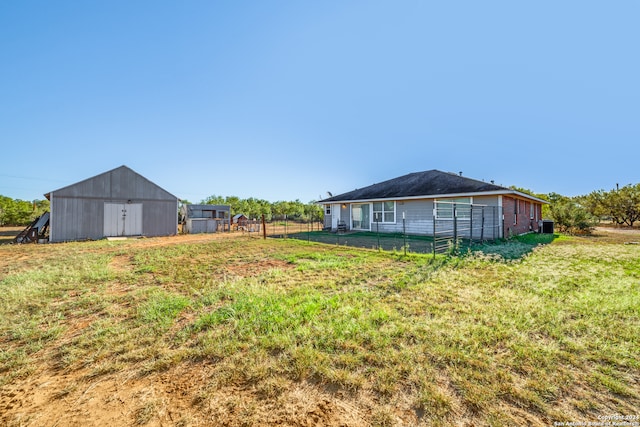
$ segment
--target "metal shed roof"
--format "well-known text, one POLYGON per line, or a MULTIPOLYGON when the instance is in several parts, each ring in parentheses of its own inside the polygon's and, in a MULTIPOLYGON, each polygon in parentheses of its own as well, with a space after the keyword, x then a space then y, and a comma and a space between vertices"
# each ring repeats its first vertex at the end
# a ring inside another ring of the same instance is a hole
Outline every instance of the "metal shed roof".
POLYGON ((177 197, 163 189, 159 186, 125 165, 116 168, 75 183, 50 192, 45 194, 45 197, 50 200, 52 192, 57 196, 76 198, 104 198, 108 199, 117 198, 130 198, 158 200, 179 200, 177 197))

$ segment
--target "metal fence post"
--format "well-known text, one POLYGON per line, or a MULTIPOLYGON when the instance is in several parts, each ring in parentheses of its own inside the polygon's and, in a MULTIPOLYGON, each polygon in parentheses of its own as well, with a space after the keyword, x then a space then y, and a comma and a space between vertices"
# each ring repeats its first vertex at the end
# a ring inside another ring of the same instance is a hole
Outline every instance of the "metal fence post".
POLYGON ((452 209, 453 221, 453 239, 454 251, 457 251, 457 243, 458 245, 457 238, 457 206, 454 202, 452 209))
POLYGON ((470 230, 469 243, 472 244, 473 242, 473 205, 470 205, 470 230))
POLYGON ((483 242, 484 240, 484 236, 485 218, 485 207, 482 207, 481 214, 481 228, 480 241, 483 242))
POLYGON ((405 217, 405 213, 403 210, 403 231, 404 249, 404 255, 406 256, 407 251, 406 234, 406 228, 405 217))
POLYGON ((433 257, 435 260, 436 252, 436 209, 438 209, 434 207, 433 224, 433 257))

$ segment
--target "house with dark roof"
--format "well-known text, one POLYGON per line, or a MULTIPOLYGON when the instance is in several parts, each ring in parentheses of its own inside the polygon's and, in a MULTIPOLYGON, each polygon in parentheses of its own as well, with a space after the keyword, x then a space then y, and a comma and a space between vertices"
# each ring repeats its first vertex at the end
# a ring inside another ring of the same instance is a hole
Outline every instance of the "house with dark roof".
MULTIPOLYGON (((317 202, 324 206, 325 220, 324 226, 334 231, 341 230, 375 231, 391 233, 402 232, 427 235, 433 234, 436 229, 444 227, 456 217, 456 223, 470 222, 469 233, 477 233, 474 227, 492 225, 492 238, 501 238, 538 230, 541 216, 543 200, 512 189, 486 182, 465 177, 461 175, 437 170, 431 170, 409 174, 331 197, 317 202)), ((470 234, 475 238, 476 234, 470 234)))

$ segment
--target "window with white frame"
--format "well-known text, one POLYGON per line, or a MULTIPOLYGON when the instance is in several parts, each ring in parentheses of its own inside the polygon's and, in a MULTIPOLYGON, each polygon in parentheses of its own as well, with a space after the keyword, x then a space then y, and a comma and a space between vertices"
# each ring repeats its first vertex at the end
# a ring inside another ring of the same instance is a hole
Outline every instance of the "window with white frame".
POLYGON ((370 209, 371 207, 369 203, 361 203, 357 204, 351 204, 351 211, 352 229, 363 230, 369 230, 371 222, 370 213, 370 209))
POLYGON ((441 199, 435 201, 435 211, 437 219, 453 219, 454 215, 454 208, 455 206, 456 218, 461 219, 469 219, 471 216, 471 211, 472 197, 464 197, 462 198, 441 199))
POLYGON ((326 206, 325 204, 325 215, 330 216, 331 214, 331 205, 327 204, 326 206))
POLYGON ((373 222, 390 223, 395 223, 395 202, 391 201, 392 202, 373 202, 373 222))

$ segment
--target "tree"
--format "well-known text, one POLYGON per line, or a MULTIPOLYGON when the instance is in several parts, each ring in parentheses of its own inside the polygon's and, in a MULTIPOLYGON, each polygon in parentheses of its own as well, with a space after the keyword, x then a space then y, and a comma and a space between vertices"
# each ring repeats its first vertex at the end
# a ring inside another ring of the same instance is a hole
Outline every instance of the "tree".
POLYGON ((274 215, 281 216, 286 216, 292 220, 321 220, 323 217, 323 209, 313 201, 306 204, 299 200, 291 201, 279 201, 272 203, 266 200, 253 198, 242 199, 236 196, 223 196, 212 195, 202 201, 203 204, 207 204, 230 205, 232 215, 241 213, 245 215, 249 218, 260 218, 263 214, 267 220, 271 220, 274 215))
POLYGON ((591 214, 599 218, 605 218, 609 219, 618 225, 627 225, 632 227, 636 221, 640 221, 640 184, 633 185, 629 184, 621 188, 608 191, 601 190, 592 192, 589 194, 580 198, 591 214))
POLYGON ((43 200, 25 201, 17 199, 12 199, 5 196, 0 196, 0 225, 21 226, 27 225, 45 212, 49 210, 49 200, 43 200))
POLYGON ((597 219, 581 204, 578 202, 577 198, 571 198, 554 193, 549 194, 551 215, 558 230, 562 232, 573 233, 579 232, 582 233, 589 232, 593 226, 597 223, 597 219))
POLYGON ((304 211, 305 219, 312 221, 318 221, 324 219, 324 211, 322 207, 317 204, 313 201, 311 201, 304 206, 304 211))
POLYGON ((221 205, 227 204, 225 202, 225 198, 221 197, 223 196, 212 195, 202 201, 202 204, 221 205))
POLYGON ((617 190, 620 205, 619 206, 622 211, 623 222, 628 226, 633 227, 633 225, 636 221, 640 221, 640 183, 635 185, 629 185, 625 186, 618 191, 617 190))

